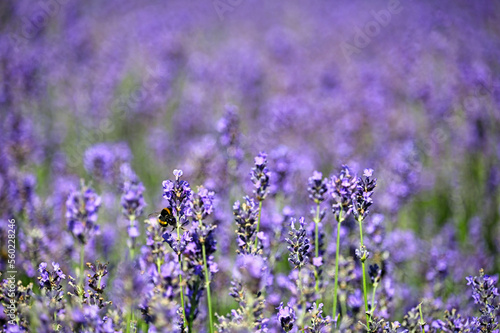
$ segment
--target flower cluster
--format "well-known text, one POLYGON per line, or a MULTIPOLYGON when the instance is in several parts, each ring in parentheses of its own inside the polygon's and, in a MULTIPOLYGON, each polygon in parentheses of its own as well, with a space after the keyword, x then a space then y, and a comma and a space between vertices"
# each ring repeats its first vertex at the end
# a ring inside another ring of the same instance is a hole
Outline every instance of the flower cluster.
POLYGON ((483 270, 480 270, 480 275, 473 277, 471 276, 467 277, 467 285, 472 286, 473 292, 472 296, 476 304, 480 305, 480 316, 474 317, 471 323, 471 328, 480 332, 492 332, 496 329, 498 329, 498 320, 500 313, 500 302, 497 298, 499 295, 498 288, 494 285, 497 283, 497 279, 485 274, 483 270))
POLYGON ((369 212, 369 208, 373 203, 372 196, 374 192, 376 185, 376 179, 371 178, 373 174, 373 169, 364 169, 363 177, 359 177, 358 179, 354 202, 354 213, 358 219, 364 220, 369 212))
POLYGON ((282 302, 278 308, 277 307, 278 311, 277 317, 279 324, 280 322, 281 327, 285 332, 289 332, 293 329, 294 323, 296 319, 295 311, 288 305, 284 307, 282 302))
POLYGON ((307 236, 305 228, 305 220, 302 216, 299 221, 299 226, 297 229, 295 226, 296 220, 292 219, 290 223, 290 229, 289 234, 290 238, 285 239, 288 244, 289 258, 289 262, 296 268, 300 269, 306 265, 309 261, 309 256, 310 242, 307 236))
POLYGON ((167 180, 162 182, 163 188, 163 198, 167 200, 168 207, 175 218, 175 225, 172 226, 176 231, 176 235, 172 232, 165 232, 163 235, 164 241, 168 243, 177 255, 182 254, 188 244, 192 239, 189 230, 185 230, 181 235, 179 230, 189 223, 188 219, 191 215, 191 207, 192 191, 188 182, 180 179, 184 171, 175 169, 173 173, 175 177, 175 181, 167 180))
POLYGON ((257 224, 258 208, 253 199, 247 196, 245 197, 243 202, 236 201, 233 206, 233 212, 237 228, 236 232, 237 236, 238 253, 244 254, 256 252, 256 250, 253 246, 255 238, 259 236, 256 234, 257 224))
POLYGON ((254 193, 258 201, 263 201, 267 196, 269 192, 270 180, 271 174, 267 167, 267 154, 262 152, 255 157, 254 162, 254 166, 250 174, 251 175, 251 179, 254 185, 254 193))
POLYGON ((82 184, 81 189, 76 191, 71 192, 66 202, 66 216, 69 232, 83 244, 87 242, 89 237, 92 237, 99 228, 97 224, 98 212, 101 205, 101 197, 97 195, 93 189, 82 184))
POLYGON ((356 177, 352 174, 350 169, 345 164, 338 175, 332 176, 329 184, 332 201, 332 210, 337 220, 342 221, 351 214, 353 207, 353 202, 356 196, 356 190, 358 185, 356 177))
POLYGON ((309 197, 314 203, 319 204, 325 200, 325 195, 328 190, 327 184, 327 179, 323 177, 322 173, 317 171, 313 171, 313 176, 309 177, 307 189, 309 194, 309 197))

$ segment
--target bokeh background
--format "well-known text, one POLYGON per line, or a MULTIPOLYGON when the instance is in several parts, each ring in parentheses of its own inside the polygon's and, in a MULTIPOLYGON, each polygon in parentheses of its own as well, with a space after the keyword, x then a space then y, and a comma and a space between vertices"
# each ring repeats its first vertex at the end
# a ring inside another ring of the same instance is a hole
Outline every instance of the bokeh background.
MULTIPOLYGON (((217 193, 216 221, 222 226, 217 236, 222 252, 234 245, 231 203, 252 191, 248 174, 259 151, 268 152, 273 179, 273 200, 264 205, 263 228, 269 231, 285 207, 292 209, 297 216, 308 216, 307 180, 315 169, 327 176, 346 164, 359 174, 366 167, 373 168, 379 181, 373 211, 383 218, 398 284, 398 298, 416 301, 434 288, 436 278, 447 282, 441 291, 443 301, 465 289, 464 277, 482 268, 494 274, 500 271, 500 195, 500 3, 493 1, 270 1, 98 1, 45 0, 0 2, 0 209, 4 231, 7 216, 15 216, 20 228, 18 260, 22 279, 33 282, 38 262, 56 260, 69 269, 78 256, 66 227, 64 203, 69 192, 84 179, 104 198, 98 222, 102 230, 90 255, 115 265, 127 254, 126 223, 121 213, 117 171, 121 163, 129 162, 145 186, 146 214, 162 209, 162 180, 173 178, 172 170, 181 168, 192 187, 203 184, 217 193)), ((220 297, 215 311, 226 314, 233 301, 224 300, 230 268, 220 264, 221 273, 213 279, 220 297)), ((4 238, 0 268, 5 269, 4 238)), ((330 247, 334 240, 329 233, 325 241, 330 247)), ((140 241, 146 238, 142 224, 140 241)))

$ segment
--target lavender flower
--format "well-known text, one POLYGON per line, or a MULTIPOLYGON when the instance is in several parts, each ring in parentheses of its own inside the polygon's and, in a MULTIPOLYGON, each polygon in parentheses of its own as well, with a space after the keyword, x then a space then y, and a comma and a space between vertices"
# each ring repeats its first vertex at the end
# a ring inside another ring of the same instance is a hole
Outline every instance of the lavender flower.
POLYGON ((193 240, 191 236, 189 231, 184 231, 186 232, 183 232, 180 238, 177 237, 171 233, 166 232, 162 236, 164 240, 172 249, 177 255, 181 255, 186 249, 189 243, 193 240))
POLYGON ((352 175, 350 170, 347 166, 343 165, 339 175, 333 175, 329 184, 332 200, 332 210, 337 220, 338 221, 342 221, 349 216, 353 208, 353 202, 355 198, 357 186, 357 181, 356 177, 352 175))
POLYGON ((105 301, 104 289, 106 288, 106 284, 104 279, 108 274, 108 264, 103 264, 96 260, 96 264, 87 263, 88 268, 92 271, 92 275, 88 274, 88 286, 91 288, 87 292, 84 302, 90 305, 97 305, 101 309, 110 305, 111 301, 105 301))
POLYGON ((39 274, 38 281, 41 291, 42 291, 44 306, 48 309, 50 318, 54 318, 54 325, 58 326, 62 318, 61 318, 64 313, 65 306, 64 297, 64 291, 61 282, 66 279, 66 275, 62 271, 58 263, 52 262, 53 271, 51 272, 47 270, 47 263, 41 262, 38 269, 39 274))
POLYGON ((43 262, 39 266, 38 270, 40 275, 38 278, 39 284, 41 289, 45 289, 49 291, 56 290, 60 291, 62 288, 61 284, 62 280, 66 279, 66 275, 61 271, 59 264, 54 262, 52 263, 53 271, 51 272, 47 270, 47 264, 43 262))
POLYGON ((480 317, 474 317, 471 323, 472 327, 480 332, 491 332, 498 328, 499 323, 498 320, 500 313, 500 302, 496 300, 499 295, 498 289, 495 286, 497 279, 485 274, 483 270, 480 270, 480 275, 473 277, 471 276, 467 277, 467 285, 471 285, 473 290, 472 296, 475 303, 481 306, 480 311, 480 317))
POLYGON ((142 183, 143 182, 127 181, 123 184, 123 193, 121 197, 122 211, 124 216, 128 218, 132 216, 136 219, 142 214, 143 210, 146 206, 146 204, 143 197, 143 193, 145 189, 142 183))
POLYGON ((250 174, 251 175, 251 179, 254 185, 254 193, 256 196, 256 198, 259 202, 264 200, 269 193, 270 179, 271 174, 267 168, 267 153, 261 152, 255 157, 254 161, 255 163, 250 174))
POLYGON ((296 316, 292 306, 291 308, 289 304, 287 306, 283 307, 283 303, 281 303, 277 309, 278 309, 277 319, 280 324, 282 329, 286 332, 290 332, 293 329, 294 323, 296 320, 296 316))
POLYGON ((128 231, 129 239, 128 244, 130 248, 132 259, 134 256, 136 239, 140 234, 136 222, 137 218, 142 214, 143 210, 146 205, 143 197, 143 193, 145 189, 141 182, 138 181, 137 177, 130 168, 123 167, 123 164, 121 170, 125 172, 121 173, 127 178, 123 184, 123 190, 121 198, 122 212, 129 222, 128 231))
POLYGON ((175 181, 167 180, 163 182, 163 198, 167 200, 168 208, 170 208, 176 220, 175 228, 177 232, 177 236, 176 236, 169 232, 165 232, 163 236, 164 240, 168 243, 177 255, 181 255, 192 238, 189 231, 184 231, 181 236, 180 229, 189 223, 188 217, 192 216, 191 206, 192 208, 192 192, 189 183, 180 179, 183 174, 183 170, 174 170, 175 181))
POLYGON ((319 204, 325 200, 325 195, 328 190, 327 183, 327 179, 322 177, 322 172, 314 171, 312 176, 308 179, 308 185, 307 189, 309 194, 309 197, 314 203, 319 204))
POLYGON ((238 248, 237 253, 244 254, 254 253, 256 250, 253 246, 256 236, 258 208, 253 199, 249 197, 245 197, 243 202, 236 201, 233 206, 233 212, 237 226, 237 242, 238 248))
POLYGON ((268 268, 264 259, 260 256, 256 256, 248 254, 243 255, 238 255, 236 260, 235 265, 234 275, 242 282, 244 286, 248 287, 251 292, 255 295, 266 286, 267 282, 268 274, 268 268))
POLYGON ((89 238, 92 237, 99 228, 96 224, 98 216, 98 211, 101 205, 101 198, 91 188, 87 187, 82 183, 80 190, 71 192, 66 202, 66 216, 68 228, 72 235, 76 237, 82 244, 86 244, 89 238))
POLYGON ((172 214, 176 217, 177 223, 176 227, 182 227, 188 223, 187 217, 191 216, 191 211, 190 204, 192 193, 190 186, 188 182, 180 179, 183 174, 183 170, 174 170, 175 181, 167 180, 163 181, 163 197, 167 202, 168 207, 172 210, 172 214))
POLYGON ((296 266, 293 268, 298 268, 299 270, 306 265, 309 261, 309 254, 310 242, 307 236, 305 228, 305 220, 302 216, 299 220, 299 227, 297 230, 295 226, 296 219, 292 219, 290 223, 291 231, 290 229, 289 234, 290 238, 285 239, 289 246, 287 247, 289 252, 289 262, 296 266))
POLYGON ((225 151, 230 168, 230 172, 233 173, 238 167, 243 157, 243 152, 241 148, 241 144, 240 121, 237 112, 237 108, 228 104, 225 108, 225 112, 224 117, 220 119, 217 125, 217 129, 219 133, 220 144, 225 151))
POLYGON ((188 246, 185 253, 187 258, 187 271, 190 276, 187 280, 188 284, 187 290, 188 302, 186 308, 186 314, 188 321, 188 328, 197 317, 199 301, 205 288, 207 289, 207 296, 209 315, 209 330, 211 333, 213 329, 210 284, 210 273, 215 273, 217 270, 217 265, 214 261, 213 255, 216 250, 216 241, 213 233, 217 226, 204 223, 207 218, 213 211, 213 207, 214 193, 207 190, 203 187, 199 187, 197 193, 194 193, 190 203, 194 221, 192 231, 192 241, 188 246))
POLYGON ((355 254, 358 259, 362 262, 365 262, 367 258, 368 258, 370 254, 367 250, 365 246, 361 245, 359 248, 355 250, 355 254))
POLYGON ((85 151, 84 156, 84 167, 89 174, 108 183, 112 183, 116 180, 119 173, 120 165, 125 162, 130 162, 132 155, 130 150, 126 143, 122 142, 117 143, 99 143, 92 146, 85 151))
POLYGON ((377 183, 377 179, 371 179, 373 173, 373 169, 364 169, 363 177, 359 177, 358 179, 354 202, 354 213, 358 219, 365 219, 369 212, 369 207, 373 204, 372 196, 377 183))
POLYGON ((323 310, 322 311, 323 305, 321 302, 318 306, 315 302, 313 305, 311 309, 309 310, 311 318, 311 325, 307 330, 308 333, 320 333, 324 331, 322 330, 328 326, 330 321, 328 317, 324 318, 322 314, 323 310))

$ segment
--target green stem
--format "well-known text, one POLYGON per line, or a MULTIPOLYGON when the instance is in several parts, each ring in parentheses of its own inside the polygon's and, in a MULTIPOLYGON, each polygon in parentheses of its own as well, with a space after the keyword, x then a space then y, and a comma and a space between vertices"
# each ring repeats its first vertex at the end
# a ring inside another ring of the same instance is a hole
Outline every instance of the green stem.
MULTIPOLYGON (((366 272, 364 260, 361 261, 362 264, 363 278, 363 291, 365 307, 365 313, 368 312, 367 292, 366 281, 366 272)), ((363 221, 361 217, 358 218, 358 219, 360 231, 360 235, 361 247, 363 247, 364 246, 363 241, 362 220, 363 221)), ((370 317, 372 317, 368 314, 366 314, 367 327, 370 328, 370 317)))
MULTIPOLYGON (((134 239, 131 239, 130 248, 130 255, 132 260, 134 259, 135 253, 134 239)), ((131 228, 133 228, 135 224, 135 216, 133 215, 129 215, 130 225, 131 228)))
POLYGON ((206 253, 205 242, 203 242, 202 245, 203 258, 204 264, 205 278, 207 294, 207 298, 209 315, 209 333, 213 333, 213 320, 212 309, 211 300, 210 281, 209 272, 207 262, 206 253))
MULTIPOLYGON (((303 290, 301 278, 301 270, 299 267, 298 272, 298 277, 297 284, 299 295, 299 305, 301 305, 304 310, 305 306, 303 296, 303 290)), ((301 311, 301 314, 298 322, 299 326, 303 325, 305 311, 301 311)))
POLYGON ((159 258, 157 258, 156 262, 158 273, 161 274, 161 266, 162 262, 161 264, 161 259, 159 258))
POLYGON ((126 331, 128 333, 130 333, 131 326, 132 316, 132 309, 128 316, 127 320, 127 324, 126 331))
POLYGON ((262 202, 260 199, 259 203, 258 214, 258 219, 255 239, 255 243, 254 246, 256 251, 257 251, 258 241, 257 233, 258 235, 260 228, 261 216, 262 206, 262 202))
MULTIPOLYGON (((336 321, 337 309, 337 303, 338 281, 339 262, 340 242, 340 229, 341 221, 339 217, 337 225, 337 235, 336 250, 335 271, 334 293, 333 298, 333 310, 332 319, 336 321)), ((332 325, 332 329, 333 331, 333 327, 332 325)))
POLYGON ((374 308, 375 297, 377 286, 378 288, 378 283, 377 282, 373 284, 372 298, 371 302, 371 306, 370 310, 372 314, 374 310, 374 308))
POLYGON ((424 324, 425 322, 424 321, 421 307, 422 303, 420 303, 419 306, 419 310, 421 322, 421 329, 423 333, 425 333, 424 324))
MULTIPOLYGON (((178 258, 180 269, 179 278, 180 294, 182 310, 185 324, 187 324, 187 320, 185 311, 184 300, 183 290, 182 277, 182 273, 183 269, 182 264, 182 257, 180 253, 178 253, 178 258)), ((177 222, 177 236, 179 242, 180 240, 180 225, 178 220, 177 222)))
POLYGON ((80 283, 84 283, 84 248, 85 244, 83 243, 81 243, 80 254, 80 283))
POLYGON ((343 292, 339 297, 340 301, 340 309, 343 317, 344 316, 347 314, 346 296, 343 292))
MULTIPOLYGON (((319 220, 320 210, 320 205, 318 202, 316 209, 316 215, 314 220, 315 224, 315 257, 319 257, 319 226, 320 218, 319 220)), ((315 267, 315 290, 319 295, 319 278, 318 269, 319 268, 315 267)))

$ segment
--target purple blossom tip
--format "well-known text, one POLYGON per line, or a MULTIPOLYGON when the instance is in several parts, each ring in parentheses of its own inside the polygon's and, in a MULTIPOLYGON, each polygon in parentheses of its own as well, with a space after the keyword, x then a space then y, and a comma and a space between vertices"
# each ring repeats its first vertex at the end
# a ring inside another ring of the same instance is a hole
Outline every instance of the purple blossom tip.
POLYGON ((370 168, 366 168, 368 169, 364 169, 363 176, 368 177, 372 177, 373 175, 374 170, 370 168))
POLYGON ((313 173, 312 179, 315 180, 321 180, 323 176, 321 172, 315 170, 313 173))
POLYGON ((173 173, 176 178, 177 179, 178 179, 183 175, 183 171, 180 169, 175 169, 173 172, 173 173))
POLYGON ((319 267, 323 265, 323 262, 322 257, 314 257, 313 260, 313 265, 317 267, 319 267))

